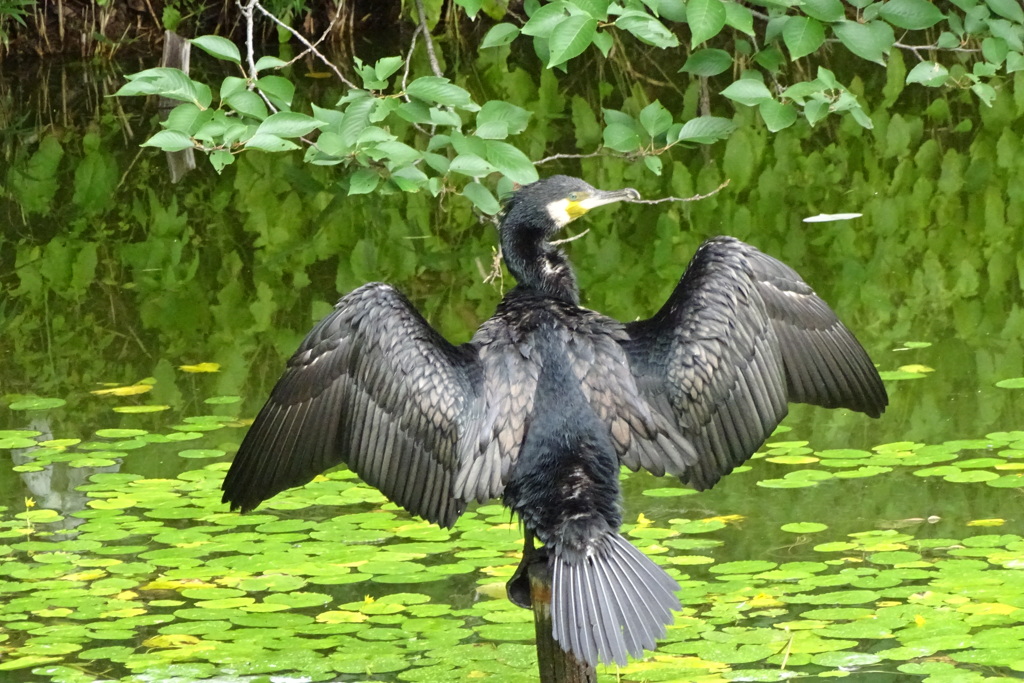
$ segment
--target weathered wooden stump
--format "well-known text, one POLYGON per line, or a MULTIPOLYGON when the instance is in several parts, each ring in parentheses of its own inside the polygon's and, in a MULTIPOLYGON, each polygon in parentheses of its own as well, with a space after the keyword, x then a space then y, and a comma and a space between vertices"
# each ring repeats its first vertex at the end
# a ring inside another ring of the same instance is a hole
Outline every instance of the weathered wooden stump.
POLYGON ((530 586, 530 596, 535 619, 535 631, 540 679, 541 683, 594 683, 597 679, 595 667, 580 660, 570 653, 563 650, 553 635, 551 608, 552 586, 552 574, 546 558, 530 563, 528 571, 530 586))

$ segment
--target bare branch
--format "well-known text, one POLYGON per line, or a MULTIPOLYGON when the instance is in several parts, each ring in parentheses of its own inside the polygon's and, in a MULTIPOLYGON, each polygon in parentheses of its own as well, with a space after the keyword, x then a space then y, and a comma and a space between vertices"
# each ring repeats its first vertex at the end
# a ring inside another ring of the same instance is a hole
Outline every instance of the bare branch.
POLYGON ((652 204, 658 204, 666 202, 689 202, 704 199, 713 196, 729 185, 731 180, 727 179, 716 188, 708 193, 695 195, 688 198, 668 197, 656 199, 651 199, 625 200, 631 203, 652 204))
POLYGON ((253 40, 253 7, 257 0, 248 0, 246 3, 239 0, 238 4, 241 12, 245 20, 246 28, 246 58, 249 69, 248 78, 255 80, 257 76, 257 72, 255 66, 253 40))
POLYGON ((504 285, 503 272, 501 266, 503 256, 500 247, 493 250, 491 263, 489 271, 485 271, 481 262, 477 258, 477 265, 482 277, 482 281, 486 284, 492 284, 497 282, 500 294, 504 295, 504 285))
POLYGON ((249 0, 243 4, 242 0, 238 0, 238 5, 245 20, 246 30, 246 60, 249 70, 247 76, 248 82, 248 89, 257 93, 265 103, 272 113, 277 113, 277 109, 263 91, 255 86, 255 82, 258 77, 258 72, 255 66, 253 34, 254 23, 253 18, 253 8, 258 7, 263 11, 257 0, 249 0))
MULTIPOLYGON (((249 4, 280 27, 292 34, 301 44, 305 46, 306 50, 314 55, 337 76, 340 81, 350 88, 355 89, 357 86, 346 78, 337 67, 300 33, 281 21, 275 16, 261 6, 258 0, 249 0, 249 4)), ((251 22, 249 28, 249 40, 251 40, 251 22)), ((242 6, 244 14, 246 6, 242 6)), ((253 64, 252 69, 255 74, 255 69, 253 64)), ((251 59, 251 45, 250 48, 250 61, 251 59)))
POLYGON ((545 157, 535 162, 535 165, 543 164, 552 161, 562 159, 575 159, 599 157, 607 155, 607 150, 603 148, 592 153, 580 154, 564 154, 560 153, 545 157))
MULTIPOLYGON (((309 49, 304 50, 287 62, 284 66, 289 66, 295 63, 311 52, 312 48, 318 45, 325 40, 328 35, 329 35, 340 18, 341 12, 344 6, 344 2, 338 2, 336 6, 336 12, 322 34, 312 45, 309 49)), ((321 60, 325 59, 324 55, 316 54, 321 60)))
POLYGON ((438 77, 443 77, 443 73, 440 67, 435 53, 433 41, 427 26, 423 0, 416 0, 416 6, 419 20, 420 30, 424 37, 427 52, 432 71, 438 77))
MULTIPOLYGON (((415 49, 417 36, 422 32, 426 32, 425 24, 419 24, 413 34, 410 43, 410 45, 403 72, 401 87, 403 93, 402 98, 407 102, 411 101, 410 97, 403 92, 407 89, 409 75, 411 68, 413 54, 415 49)), ((428 136, 433 135, 417 123, 412 123, 413 128, 422 134, 428 136)), ((429 36, 428 38, 428 46, 429 44, 429 36)))
POLYGON ((551 245, 558 245, 571 242, 581 238, 587 234, 591 230, 588 228, 576 235, 558 240, 550 242, 551 245))

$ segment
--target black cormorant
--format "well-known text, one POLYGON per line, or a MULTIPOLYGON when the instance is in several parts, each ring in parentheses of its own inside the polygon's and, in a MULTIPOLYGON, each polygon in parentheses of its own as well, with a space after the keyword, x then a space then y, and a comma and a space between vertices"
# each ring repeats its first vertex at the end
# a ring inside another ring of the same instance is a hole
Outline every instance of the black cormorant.
MULTIPOLYGON (((549 242, 565 225, 599 205, 640 198, 636 190, 601 191, 574 177, 554 176, 519 188, 504 207, 499 238, 507 267, 518 282, 469 342, 455 347, 434 330, 401 293, 388 284, 369 283, 346 295, 306 337, 247 434, 224 481, 224 501, 243 511, 342 462, 398 505, 441 526, 452 527, 469 502, 501 497, 525 525, 525 557, 532 555, 534 536, 542 542, 553 573, 552 615, 554 635, 562 647, 586 662, 619 662, 653 648, 678 607, 676 581, 620 535, 619 466, 672 475, 699 489, 708 488, 754 453, 786 415, 788 401, 847 408, 879 417, 888 401, 877 371, 859 342, 793 269, 737 239, 719 236, 702 244, 666 304, 651 318, 625 324, 580 306, 576 277, 565 254, 549 242)), ((521 590, 512 579, 508 593, 517 603, 528 601, 521 590)))

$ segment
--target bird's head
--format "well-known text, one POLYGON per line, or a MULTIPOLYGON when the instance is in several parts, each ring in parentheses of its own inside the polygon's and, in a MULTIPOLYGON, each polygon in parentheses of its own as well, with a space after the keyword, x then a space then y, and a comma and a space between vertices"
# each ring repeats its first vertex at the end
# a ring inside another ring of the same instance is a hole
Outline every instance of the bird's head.
POLYGON ((579 178, 561 175, 555 175, 521 187, 515 191, 505 204, 501 223, 502 237, 507 237, 507 230, 542 230, 541 239, 547 239, 556 234, 569 223, 595 207, 624 200, 637 200, 641 196, 635 189, 629 188, 612 191, 599 190, 579 178))

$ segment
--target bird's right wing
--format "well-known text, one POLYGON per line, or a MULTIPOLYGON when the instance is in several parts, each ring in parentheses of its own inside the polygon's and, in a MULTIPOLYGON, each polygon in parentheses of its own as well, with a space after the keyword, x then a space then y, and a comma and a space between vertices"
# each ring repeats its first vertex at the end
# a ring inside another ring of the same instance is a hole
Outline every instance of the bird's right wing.
POLYGON ((415 514, 442 525, 452 526, 466 505, 453 494, 453 481, 458 468, 458 440, 474 404, 479 370, 474 347, 451 345, 424 320, 408 300, 390 285, 375 283, 361 287, 341 299, 331 314, 317 324, 301 344, 244 439, 223 484, 223 501, 246 511, 286 488, 306 483, 322 471, 343 462, 391 500, 415 514))
MULTIPOLYGON (((788 412, 787 402, 804 402, 831 408, 844 407, 879 416, 888 402, 878 371, 855 337, 792 268, 738 240, 719 237, 702 244, 668 302, 652 318, 625 325, 630 340, 624 343, 641 394, 654 410, 678 425, 679 434, 692 446, 695 457, 685 467, 663 458, 658 467, 699 488, 708 488, 755 452, 788 412)), ((641 449, 621 454, 623 463, 635 469, 643 464, 641 449)))

